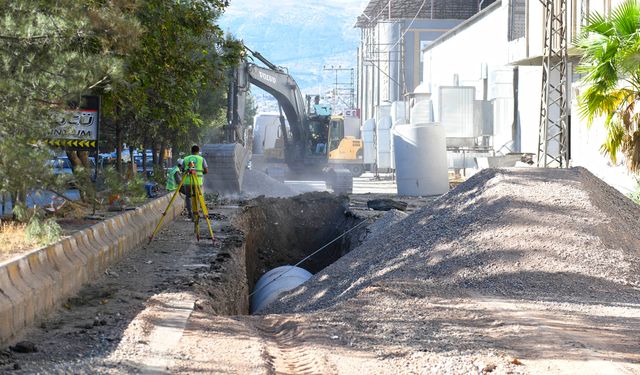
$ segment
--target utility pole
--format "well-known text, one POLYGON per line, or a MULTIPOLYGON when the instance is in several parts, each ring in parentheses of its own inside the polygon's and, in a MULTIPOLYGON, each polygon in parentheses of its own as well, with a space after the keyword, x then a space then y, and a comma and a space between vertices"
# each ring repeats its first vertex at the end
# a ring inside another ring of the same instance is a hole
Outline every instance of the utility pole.
POLYGON ((334 85, 333 93, 332 108, 336 108, 339 99, 343 104, 349 108, 354 108, 355 93, 354 86, 354 68, 342 68, 339 64, 337 67, 332 65, 328 66, 324 65, 323 70, 324 71, 334 72, 334 78, 333 86, 334 85), (340 79, 345 79, 345 72, 349 73, 349 82, 340 82, 340 79), (342 98, 346 95, 346 99, 342 98))
POLYGON ((541 167, 568 167, 568 96, 568 59, 567 36, 567 10, 566 0, 540 0, 544 7, 545 20, 544 35, 544 46, 542 60, 542 81, 539 138, 538 156, 537 165, 541 167))

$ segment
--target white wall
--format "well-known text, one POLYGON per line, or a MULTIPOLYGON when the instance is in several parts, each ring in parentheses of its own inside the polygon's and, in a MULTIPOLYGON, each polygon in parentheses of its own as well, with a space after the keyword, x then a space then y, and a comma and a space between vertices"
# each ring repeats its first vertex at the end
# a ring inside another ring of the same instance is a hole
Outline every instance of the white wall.
POLYGON ((507 37, 507 28, 508 6, 504 4, 473 23, 468 21, 468 26, 462 29, 456 34, 449 37, 442 42, 437 42, 424 52, 424 82, 430 84, 433 95, 436 120, 439 118, 437 96, 440 86, 453 86, 454 74, 458 74, 460 85, 476 86, 476 100, 481 100, 483 95, 482 86, 482 67, 485 63, 489 72, 503 67, 508 62, 507 37))
POLYGON ((540 112, 542 70, 540 66, 520 66, 518 69, 518 123, 520 147, 521 152, 532 153, 537 154, 539 138, 540 112))
POLYGON ((634 176, 627 171, 623 161, 624 159, 620 153, 617 156, 617 164, 613 163, 608 155, 604 155, 600 149, 606 138, 607 133, 603 124, 604 122, 603 118, 595 119, 591 126, 587 126, 587 121, 579 116, 578 105, 576 98, 582 92, 583 88, 580 83, 574 83, 571 90, 573 98, 571 102, 571 110, 572 114, 571 123, 570 145, 571 153, 571 166, 583 166, 602 179, 620 191, 626 194, 635 190, 637 184, 634 176))
MULTIPOLYGON (((486 64, 489 73, 510 68, 509 64, 526 58, 520 52, 524 51, 524 43, 528 42, 529 58, 539 56, 542 50, 543 26, 542 20, 543 10, 539 2, 529 1, 529 38, 527 42, 524 38, 508 43, 509 1, 505 0, 502 5, 472 22, 468 22, 448 36, 437 41, 424 52, 425 65, 424 70, 424 81, 431 86, 434 102, 434 110, 438 110, 437 95, 439 86, 452 86, 454 74, 458 75, 460 84, 476 87, 477 99, 482 99, 481 65, 486 64)), ((601 120, 596 120, 590 129, 579 116, 576 99, 581 90, 580 83, 572 81, 569 95, 571 120, 570 127, 571 166, 583 166, 608 183, 624 193, 632 191, 636 185, 634 177, 627 172, 620 158, 617 165, 612 165, 609 157, 602 154, 600 148, 606 137, 606 133, 601 120)), ((542 74, 541 66, 519 65, 517 75, 517 119, 516 142, 520 152, 537 154, 539 138, 541 88, 542 74)), ((590 11, 606 12, 615 8, 623 0, 612 0, 610 10, 606 0, 590 0, 590 11)), ((571 15, 567 21, 570 28, 573 24, 571 15)), ((578 9, 580 5, 580 0, 576 0, 578 9)), ((488 82, 490 93, 492 83, 488 82)), ((532 58, 528 63, 536 62, 532 58)), ((436 122, 440 115, 436 113, 436 122)))

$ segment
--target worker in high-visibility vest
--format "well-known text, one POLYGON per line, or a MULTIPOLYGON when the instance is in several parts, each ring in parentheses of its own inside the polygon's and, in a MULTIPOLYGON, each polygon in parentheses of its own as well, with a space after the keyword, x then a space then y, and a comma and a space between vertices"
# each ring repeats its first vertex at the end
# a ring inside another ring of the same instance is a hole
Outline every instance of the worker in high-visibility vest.
POLYGON ((193 145, 191 149, 191 155, 184 158, 183 163, 184 179, 185 179, 184 183, 186 196, 185 201, 186 199, 185 205, 190 219, 194 218, 191 205, 191 183, 197 183, 201 188, 203 184, 203 175, 208 173, 208 166, 205 159, 199 155, 200 150, 198 145, 193 145), (187 175, 193 170, 195 170, 195 177, 187 175))
POLYGON ((183 160, 178 158, 177 164, 168 170, 167 172, 166 189, 170 192, 174 192, 178 187, 182 179, 183 160))

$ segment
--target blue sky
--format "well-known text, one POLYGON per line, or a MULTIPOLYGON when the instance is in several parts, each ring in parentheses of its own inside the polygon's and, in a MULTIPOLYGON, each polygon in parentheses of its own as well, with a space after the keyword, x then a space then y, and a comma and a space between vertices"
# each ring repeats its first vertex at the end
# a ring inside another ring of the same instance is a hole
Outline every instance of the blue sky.
POLYGON ((326 0, 320 1, 278 0, 274 1, 256 0, 231 0, 229 6, 220 20, 221 29, 243 40, 248 47, 261 53, 272 62, 286 67, 305 93, 314 93, 327 88, 335 77, 328 72, 323 71, 323 67, 332 65, 355 69, 357 49, 359 41, 359 30, 353 27, 357 17, 364 9, 369 0, 326 0))

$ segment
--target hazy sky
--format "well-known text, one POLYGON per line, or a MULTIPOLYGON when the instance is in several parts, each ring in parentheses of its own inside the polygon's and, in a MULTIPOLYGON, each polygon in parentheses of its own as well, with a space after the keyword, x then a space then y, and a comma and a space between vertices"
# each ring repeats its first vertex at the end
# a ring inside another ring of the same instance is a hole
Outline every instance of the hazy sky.
POLYGON ((291 0, 230 0, 230 5, 225 12, 225 17, 237 17, 248 16, 252 17, 257 14, 265 14, 275 18, 285 17, 293 14, 298 18, 319 9, 329 9, 339 13, 346 14, 356 18, 370 0, 311 0, 307 1, 291 0))
POLYGON ((325 66, 355 67, 357 51, 360 35, 359 29, 354 28, 357 17, 364 10, 369 0, 310 0, 306 1, 294 0, 230 0, 230 5, 220 20, 220 25, 224 31, 232 34, 237 38, 242 39, 248 47, 261 53, 273 63, 287 67, 292 75, 303 89, 322 90, 329 84, 331 74, 323 70, 325 66))

